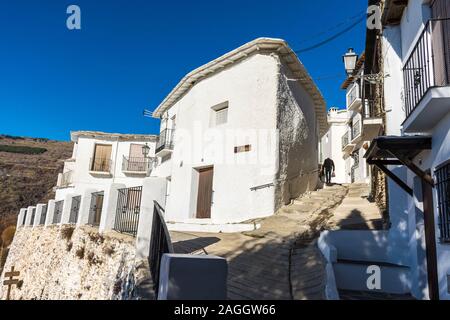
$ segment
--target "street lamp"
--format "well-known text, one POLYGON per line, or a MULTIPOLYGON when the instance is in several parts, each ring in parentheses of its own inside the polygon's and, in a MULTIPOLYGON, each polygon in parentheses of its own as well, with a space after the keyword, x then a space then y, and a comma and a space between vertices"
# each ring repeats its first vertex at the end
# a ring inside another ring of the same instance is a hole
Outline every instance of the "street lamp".
POLYGON ((358 55, 355 53, 353 48, 349 48, 347 52, 343 57, 345 68, 346 71, 348 76, 351 76, 356 68, 357 58, 358 60, 358 55))

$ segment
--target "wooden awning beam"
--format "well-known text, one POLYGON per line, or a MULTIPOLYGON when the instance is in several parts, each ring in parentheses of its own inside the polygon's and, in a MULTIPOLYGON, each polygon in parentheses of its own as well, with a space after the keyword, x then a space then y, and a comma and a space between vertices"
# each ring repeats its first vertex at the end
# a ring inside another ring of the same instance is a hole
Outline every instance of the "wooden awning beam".
POLYGON ((385 160, 367 160, 368 163, 376 166, 381 170, 390 178, 397 184, 406 192, 411 196, 413 196, 413 191, 407 184, 385 166, 388 165, 394 165, 399 163, 392 163, 397 161, 385 160))

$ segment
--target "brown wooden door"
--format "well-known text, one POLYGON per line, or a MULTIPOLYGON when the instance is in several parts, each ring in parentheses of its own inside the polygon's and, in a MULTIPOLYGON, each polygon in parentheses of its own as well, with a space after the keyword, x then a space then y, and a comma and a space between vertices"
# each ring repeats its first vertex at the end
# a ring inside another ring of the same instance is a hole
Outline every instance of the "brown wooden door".
POLYGON ((212 190, 213 184, 213 171, 214 173, 213 167, 199 170, 198 198, 197 199, 197 219, 206 219, 211 218, 211 211, 213 188, 212 190))
POLYGON ((97 144, 95 147, 94 159, 93 164, 91 170, 96 171, 104 171, 106 172, 110 170, 110 163, 112 150, 112 146, 111 145, 107 145, 97 144))
MULTIPOLYGON (((432 22, 432 41, 434 60, 435 85, 440 86, 446 86, 450 80, 450 20, 439 20, 432 22)), ((450 1, 446 0, 435 0, 432 4, 432 17, 435 19, 446 19, 450 18, 450 1)))

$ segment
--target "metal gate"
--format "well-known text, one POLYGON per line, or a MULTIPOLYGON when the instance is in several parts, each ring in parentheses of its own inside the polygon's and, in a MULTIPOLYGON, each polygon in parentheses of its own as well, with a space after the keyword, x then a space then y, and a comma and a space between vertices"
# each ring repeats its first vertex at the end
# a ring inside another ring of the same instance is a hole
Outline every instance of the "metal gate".
POLYGON ((102 210, 104 197, 104 192, 102 191, 100 192, 92 193, 90 208, 89 215, 88 224, 92 225, 93 226, 99 226, 100 224, 102 210))
POLYGON ((53 224, 57 224, 61 222, 63 207, 64 201, 62 200, 60 201, 55 202, 55 206, 53 220, 53 224))
POLYGON ((45 206, 43 206, 40 219, 40 223, 38 224, 43 225, 44 225, 46 221, 47 212, 47 208, 48 208, 46 204, 45 206))
POLYGON ((24 227, 26 220, 28 210, 25 210, 24 213, 22 224, 24 227))
POLYGON ((76 224, 78 220, 79 213, 81 200, 81 196, 77 196, 72 198, 71 210, 70 211, 69 223, 76 224))
POLYGON ((134 188, 119 189, 117 208, 115 220, 114 230, 123 233, 129 234, 136 237, 138 227, 140 210, 141 205, 142 191, 142 187, 132 187, 134 188))

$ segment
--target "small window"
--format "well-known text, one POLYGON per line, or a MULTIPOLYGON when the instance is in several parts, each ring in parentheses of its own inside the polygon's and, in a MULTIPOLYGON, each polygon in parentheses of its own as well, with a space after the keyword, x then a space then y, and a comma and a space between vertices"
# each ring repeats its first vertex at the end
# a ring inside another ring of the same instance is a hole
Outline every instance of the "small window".
POLYGON ((226 102, 213 107, 212 108, 212 117, 211 122, 212 126, 217 126, 222 125, 227 123, 228 119, 228 102, 226 102))
POLYGON ((444 165, 440 167, 436 170, 437 188, 437 195, 439 211, 439 220, 440 234, 441 242, 446 243, 450 243, 450 161, 444 165))
POLYGON ((234 153, 238 153, 249 152, 251 151, 251 145, 247 145, 243 146, 239 146, 234 148, 234 153))

